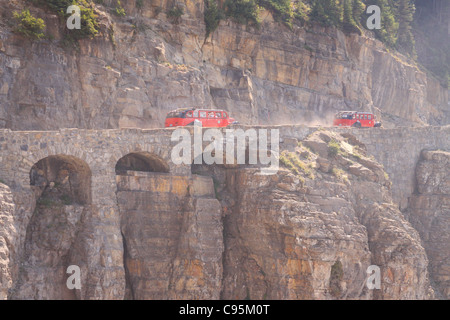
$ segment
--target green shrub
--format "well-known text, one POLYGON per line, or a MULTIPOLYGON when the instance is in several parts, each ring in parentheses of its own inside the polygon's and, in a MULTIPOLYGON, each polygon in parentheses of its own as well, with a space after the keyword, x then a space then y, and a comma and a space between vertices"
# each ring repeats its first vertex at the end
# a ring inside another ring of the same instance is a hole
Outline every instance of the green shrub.
POLYGON ((298 177, 303 184, 305 180, 302 176, 302 172, 307 175, 310 179, 314 180, 315 178, 312 167, 300 160, 297 154, 293 152, 283 151, 280 155, 279 159, 281 164, 288 169, 298 177))
POLYGON ((252 24, 258 27, 260 23, 258 15, 258 8, 257 4, 255 0, 226 0, 224 4, 225 11, 225 15, 230 18, 237 23, 245 25, 252 24))
POLYGON ((296 167, 291 161, 287 155, 287 152, 282 152, 280 155, 279 159, 281 164, 297 175, 301 174, 300 173, 300 171, 296 167))
POLYGON ((361 35, 361 31, 357 22, 357 19, 355 19, 354 15, 353 0, 344 0, 343 20, 342 25, 343 31, 349 33, 357 33, 361 35))
POLYGON ((98 25, 97 16, 94 11, 94 3, 90 0, 28 0, 35 4, 45 8, 47 8, 56 13, 61 17, 61 24, 63 25, 66 32, 66 42, 72 42, 79 39, 86 38, 93 38, 98 32, 98 25), (81 30, 74 29, 70 30, 66 28, 66 20, 71 14, 66 13, 67 8, 72 5, 76 5, 80 7, 81 23, 81 30))
POLYGON ((292 163, 298 168, 306 174, 309 178, 314 180, 316 178, 315 177, 310 167, 308 167, 308 165, 299 159, 296 153, 287 152, 287 156, 291 162, 292 163))
POLYGON ((310 16, 312 20, 326 26, 339 26, 341 22, 342 12, 343 14, 343 8, 342 4, 335 0, 313 0, 312 3, 311 12, 310 16))
POLYGON ((114 12, 117 16, 125 16, 126 14, 125 10, 122 6, 120 1, 118 0, 117 1, 117 5, 114 12))
POLYGON ((291 4, 291 0, 258 0, 258 4, 263 7, 271 11, 275 20, 276 21, 280 21, 284 23, 290 27, 292 27, 292 22, 294 18, 294 10, 291 4))
POLYGON ((339 143, 335 140, 331 140, 328 144, 328 155, 331 157, 336 157, 340 152, 341 154, 341 147, 339 143))
POLYGON ((205 4, 204 19, 206 27, 206 38, 213 32, 215 31, 218 26, 220 22, 220 20, 224 19, 225 15, 224 14, 219 7, 217 0, 205 0, 205 4))
POLYGON ((221 8, 217 0, 205 0, 205 7, 204 18, 206 26, 206 36, 208 36, 216 29, 219 24, 220 20, 227 18, 231 19, 237 23, 246 25, 251 24, 257 27, 259 26, 260 22, 258 14, 260 6, 271 11, 276 21, 282 22, 291 28, 294 21, 302 23, 308 20, 308 7, 300 0, 291 3, 291 0, 226 0, 221 8))
POLYGON ((32 39, 36 39, 38 40, 44 37, 43 31, 46 27, 44 22, 41 18, 36 18, 32 15, 27 8, 20 13, 16 12, 12 13, 17 24, 14 30, 32 39))

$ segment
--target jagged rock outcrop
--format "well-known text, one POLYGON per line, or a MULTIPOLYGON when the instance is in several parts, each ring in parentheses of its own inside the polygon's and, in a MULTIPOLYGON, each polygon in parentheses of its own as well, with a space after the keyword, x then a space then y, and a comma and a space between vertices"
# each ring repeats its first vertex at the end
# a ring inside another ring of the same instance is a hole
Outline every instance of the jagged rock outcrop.
MULTIPOLYGON (((274 21, 266 10, 261 14, 262 24, 260 30, 238 25, 230 21, 222 21, 219 28, 206 40, 202 0, 177 1, 185 10, 178 24, 165 15, 174 3, 167 1, 144 1, 142 8, 137 8, 134 1, 122 1, 128 16, 120 18, 110 14, 115 1, 104 1, 102 5, 96 5, 100 23, 100 34, 93 40, 80 40, 78 52, 62 43, 64 25, 53 15, 40 8, 31 7, 32 12, 46 21, 47 31, 54 40, 30 41, 11 31, 11 26, 4 22, 0 26, 0 76, 3 81, 0 87, 0 126, 15 129, 54 129, 63 127, 100 128, 134 127, 147 128, 161 127, 167 111, 179 107, 195 106, 224 108, 230 111, 242 123, 253 124, 308 123, 328 123, 328 117, 337 110, 348 109, 370 110, 376 112, 386 126, 395 125, 449 124, 448 93, 439 83, 406 59, 386 50, 380 42, 368 36, 346 35, 340 31, 316 26, 308 29, 296 27, 292 30, 274 21)), ((1 0, 0 7, 5 21, 13 25, 12 12, 21 10, 25 5, 24 1, 13 2, 1 0)))
POLYGON ((226 199, 235 199, 235 203, 227 210, 224 219, 225 249, 223 298, 228 299, 385 299, 426 299, 434 297, 428 281, 427 268, 428 261, 419 236, 392 202, 389 191, 390 183, 380 165, 366 157, 358 147, 350 144, 342 137, 336 134, 317 132, 301 143, 311 148, 297 147, 295 151, 285 154, 285 162, 294 172, 282 171, 276 176, 262 176, 255 170, 242 168, 236 171, 234 179, 228 176, 224 182, 225 190, 230 189, 229 181, 234 181, 231 187, 232 196, 226 194, 231 191, 224 191, 222 196, 226 199), (382 271, 381 289, 372 291, 365 286, 366 272, 369 265, 378 265, 382 271), (336 149, 329 145, 330 141, 336 142, 336 149))
POLYGON ((407 213, 409 219, 414 227, 419 231, 430 262, 429 265, 430 276, 435 285, 436 290, 439 294, 439 298, 450 299, 450 249, 449 245, 450 241, 449 235, 450 217, 450 153, 442 151, 423 151, 415 173, 417 182, 415 193, 411 196, 407 213))

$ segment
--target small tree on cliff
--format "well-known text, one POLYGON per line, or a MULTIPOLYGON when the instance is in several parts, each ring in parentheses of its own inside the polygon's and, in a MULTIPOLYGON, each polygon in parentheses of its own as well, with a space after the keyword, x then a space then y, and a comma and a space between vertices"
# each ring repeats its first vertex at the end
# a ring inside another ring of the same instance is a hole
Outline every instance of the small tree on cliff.
POLYGON ((362 20, 366 7, 364 3, 360 0, 353 0, 352 14, 355 21, 358 26, 362 26, 361 20, 362 20))
POLYGON ((354 18, 353 11, 353 0, 344 0, 344 4, 343 23, 343 28, 344 32, 352 33, 353 32, 360 34, 361 34, 361 32, 354 18))
POLYGON ((209 35, 216 30, 220 22, 220 20, 224 19, 225 16, 222 11, 217 2, 217 0, 205 0, 205 6, 204 19, 206 27, 206 36, 204 37, 208 38, 209 35))
POLYGON ((20 33, 32 39, 38 40, 44 37, 43 29, 45 31, 46 26, 43 20, 39 18, 35 18, 27 8, 20 13, 16 12, 12 13, 15 20, 16 20, 16 24, 15 31, 20 33))
POLYGON ((395 17, 395 8, 390 6, 387 0, 367 0, 366 3, 367 6, 373 5, 377 5, 381 10, 381 17, 382 29, 375 29, 374 31, 378 39, 385 43, 388 47, 395 47, 397 40, 397 34, 399 25, 395 17))
POLYGON ((225 0, 224 7, 226 16, 238 23, 246 25, 249 24, 253 24, 259 27, 258 6, 255 0, 225 0))
POLYGON ((316 21, 326 26, 339 26, 341 21, 341 14, 343 9, 339 2, 335 0, 312 0, 312 7, 310 16, 312 20, 316 21))
POLYGON ((397 46, 400 50, 412 55, 415 56, 415 42, 414 37, 412 33, 412 23, 414 18, 415 8, 414 4, 409 0, 398 0, 397 19, 399 23, 398 31, 398 35, 397 46))

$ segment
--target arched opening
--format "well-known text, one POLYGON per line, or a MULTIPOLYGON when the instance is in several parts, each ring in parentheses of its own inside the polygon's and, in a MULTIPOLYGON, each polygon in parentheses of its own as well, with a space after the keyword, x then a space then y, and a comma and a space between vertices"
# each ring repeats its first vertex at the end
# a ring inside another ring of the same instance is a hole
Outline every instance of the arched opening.
POLYGON ((82 160, 71 156, 63 155, 53 155, 45 158, 39 161, 31 168, 30 175, 30 184, 34 189, 37 199, 41 199, 41 201, 62 201, 64 205, 75 204, 85 205, 91 203, 91 172, 89 166, 82 160))
POLYGON ((34 164, 30 171, 30 184, 35 195, 36 203, 34 211, 27 226, 24 247, 23 259, 19 271, 17 285, 12 294, 12 299, 28 299, 32 298, 47 299, 75 299, 80 297, 79 290, 68 290, 66 283, 67 278, 66 271, 68 266, 74 264, 78 265, 84 261, 80 255, 83 251, 79 248, 81 241, 77 238, 82 232, 83 225, 81 222, 91 209, 91 171, 88 165, 82 160, 72 156, 64 155, 52 155, 41 160, 34 164))
POLYGON ((146 152, 133 152, 135 153, 130 153, 119 159, 115 167, 116 175, 126 175, 127 171, 153 172, 169 173, 169 166, 164 160, 157 156, 153 154, 146 152))
POLYGON ((138 299, 149 298, 154 290, 156 293, 154 298, 163 296, 161 289, 156 290, 152 281, 166 281, 160 279, 154 280, 157 275, 151 267, 155 255, 159 256, 160 263, 164 263, 169 257, 168 253, 174 245, 166 232, 161 233, 165 224, 172 225, 181 225, 180 215, 167 214, 167 210, 180 211, 182 199, 178 199, 177 195, 170 192, 171 188, 157 188, 157 186, 167 186, 173 183, 171 176, 163 173, 169 173, 170 169, 166 161, 158 156, 147 152, 131 152, 118 160, 115 167, 117 187, 117 201, 121 218, 121 228, 124 252, 123 257, 126 285, 126 294, 125 299, 138 299), (139 271, 135 266, 140 263, 139 271), (145 275, 140 274, 141 270, 145 275))

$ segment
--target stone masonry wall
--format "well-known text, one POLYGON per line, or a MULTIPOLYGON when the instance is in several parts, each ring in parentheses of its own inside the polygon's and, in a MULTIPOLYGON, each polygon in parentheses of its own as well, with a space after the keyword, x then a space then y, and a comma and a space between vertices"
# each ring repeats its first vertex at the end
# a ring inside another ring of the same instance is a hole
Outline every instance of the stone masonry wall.
POLYGON ((223 242, 220 204, 214 196, 214 186, 210 177, 193 176, 192 178, 167 174, 140 172, 130 172, 125 175, 117 176, 118 189, 117 196, 121 220, 121 230, 124 240, 124 249, 127 284, 127 298, 138 299, 218 299, 221 287, 223 242))
MULTIPOLYGON (((17 231, 7 235, 8 239, 7 245, 10 270, 5 273, 14 283, 21 273, 19 266, 23 258, 28 227, 35 211, 37 198, 30 184, 30 170, 40 160, 53 155, 66 155, 78 159, 88 167, 92 174, 89 210, 82 214, 81 220, 85 226, 77 236, 80 241, 74 248, 76 253, 82 260, 83 283, 89 283, 77 297, 89 299, 121 298, 132 292, 138 296, 141 288, 133 289, 126 285, 126 277, 129 285, 134 281, 130 275, 135 271, 139 275, 142 270, 132 264, 125 268, 123 262, 123 237, 127 241, 127 231, 122 229, 123 223, 121 212, 131 209, 125 204, 122 208, 119 199, 126 199, 126 190, 151 183, 154 178, 145 176, 116 177, 115 166, 118 160, 130 153, 149 154, 168 165, 170 179, 162 184, 164 174, 158 182, 161 189, 150 192, 137 212, 137 221, 144 221, 140 225, 143 231, 154 230, 154 222, 158 220, 158 203, 173 191, 173 212, 178 212, 181 207, 184 215, 168 217, 182 223, 183 232, 173 231, 182 238, 165 247, 170 252, 177 252, 166 262, 172 265, 172 285, 183 290, 166 291, 166 298, 198 298, 207 296, 219 298, 220 292, 201 292, 199 283, 209 283, 209 287, 218 286, 220 266, 217 262, 218 256, 210 253, 222 247, 219 240, 220 229, 216 220, 220 215, 220 207, 214 198, 212 182, 200 182, 192 180, 191 165, 174 165, 170 160, 171 149, 177 142, 170 139, 172 130, 140 130, 134 129, 112 130, 89 130, 67 129, 58 131, 40 132, 15 132, 8 130, 0 130, 0 179, 9 187, 15 207, 11 226, 17 231), (154 216, 146 216, 150 209, 155 210, 154 216), (210 229, 217 236, 209 239, 210 229), (177 189, 163 189, 171 185, 177 189), (120 185, 126 186, 122 191, 120 185), (190 197, 182 198, 189 193, 190 197)), ((399 203, 402 208, 406 207, 407 200, 414 190, 414 170, 422 149, 450 150, 450 126, 407 129, 332 129, 342 134, 355 136, 366 145, 367 151, 383 164, 393 183, 392 188, 394 203, 399 203)), ((286 149, 321 128, 300 126, 255 127, 255 128, 280 129, 280 149, 286 149)), ((20 298, 24 292, 18 282, 11 295, 20 298)), ((126 242, 125 247, 132 248, 132 242, 126 242)), ((5 282, 7 287, 10 280, 5 278, 5 282)))

